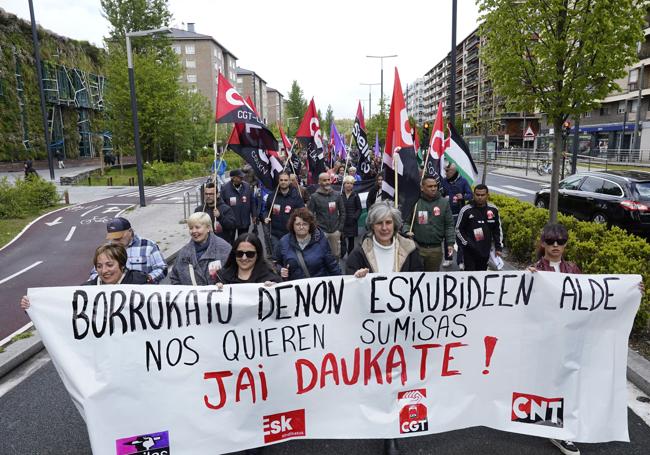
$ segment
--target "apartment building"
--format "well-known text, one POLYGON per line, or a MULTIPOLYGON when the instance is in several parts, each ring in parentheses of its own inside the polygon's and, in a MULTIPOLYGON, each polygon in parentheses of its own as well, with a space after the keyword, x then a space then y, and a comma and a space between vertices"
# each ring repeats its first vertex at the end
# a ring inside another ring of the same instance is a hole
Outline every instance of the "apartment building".
POLYGON ((413 83, 407 85, 405 97, 408 113, 414 117, 416 124, 421 125, 425 122, 424 105, 424 77, 416 79, 413 83))
POLYGON ((266 90, 267 98, 268 103, 267 108, 268 115, 267 122, 268 125, 272 125, 277 123, 281 123, 285 117, 285 103, 284 96, 277 90, 273 88, 267 86, 266 90))
POLYGON ((259 115, 264 119, 268 118, 267 86, 265 80, 263 79, 253 71, 238 67, 236 68, 237 84, 237 88, 240 94, 245 98, 250 97, 259 115))
POLYGON ((172 28, 170 34, 173 50, 178 55, 184 71, 183 81, 191 90, 203 94, 210 102, 213 110, 215 109, 218 73, 221 72, 234 85, 237 79, 236 73, 237 63, 237 57, 212 37, 212 36, 196 33, 194 23, 187 23, 187 30, 172 28))

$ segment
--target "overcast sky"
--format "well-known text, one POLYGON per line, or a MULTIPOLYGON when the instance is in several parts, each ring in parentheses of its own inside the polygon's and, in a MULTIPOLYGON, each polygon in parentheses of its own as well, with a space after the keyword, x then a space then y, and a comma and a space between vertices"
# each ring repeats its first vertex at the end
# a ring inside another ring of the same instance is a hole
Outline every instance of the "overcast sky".
MULTIPOLYGON (((195 22, 196 32, 210 35, 237 56, 239 66, 254 71, 272 87, 287 95, 293 80, 297 80, 307 99, 313 98, 324 116, 328 104, 332 105, 336 118, 353 118, 359 100, 367 104, 368 88, 359 83, 380 83, 380 61, 364 56, 398 54, 398 58, 384 59, 384 94, 390 99, 392 91, 394 67, 398 68, 403 87, 425 73, 449 52, 451 45, 451 0, 420 1, 380 0, 333 0, 317 2, 294 0, 277 1, 261 0, 223 1, 205 0, 169 0, 173 19, 172 25, 183 29, 188 22, 195 22)), ((37 23, 58 34, 102 45, 102 38, 108 34, 109 23, 101 16, 100 0, 33 0, 37 23)), ((478 11, 474 0, 458 0, 457 43, 477 27, 478 11)), ((28 0, 0 0, 0 7, 29 21, 28 0)), ((372 88, 373 112, 377 113, 380 87, 372 88)))

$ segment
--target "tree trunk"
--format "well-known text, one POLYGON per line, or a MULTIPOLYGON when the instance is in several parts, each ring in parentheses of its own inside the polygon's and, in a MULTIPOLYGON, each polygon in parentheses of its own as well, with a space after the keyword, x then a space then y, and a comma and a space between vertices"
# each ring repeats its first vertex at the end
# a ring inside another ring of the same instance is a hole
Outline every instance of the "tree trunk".
POLYGON ((560 170, 562 161, 563 147, 562 127, 563 123, 561 118, 557 118, 553 120, 554 132, 554 148, 552 160, 552 171, 550 192, 549 201, 550 222, 555 223, 557 222, 558 210, 558 193, 560 170))

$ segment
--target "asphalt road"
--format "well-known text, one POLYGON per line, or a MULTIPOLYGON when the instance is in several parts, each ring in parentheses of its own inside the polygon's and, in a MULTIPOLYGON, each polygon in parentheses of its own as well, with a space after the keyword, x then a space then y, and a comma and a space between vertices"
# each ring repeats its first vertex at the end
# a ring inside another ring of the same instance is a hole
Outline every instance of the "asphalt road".
MULTIPOLYGON (((0 250, 0 340, 9 336, 29 322, 29 318, 18 306, 19 300, 29 287, 40 286, 56 286, 77 285, 85 281, 92 267, 92 256, 97 246, 103 242, 106 232, 106 223, 140 201, 137 190, 129 189, 100 200, 64 208, 49 214, 33 223, 17 240, 0 250)), ((196 184, 185 182, 145 189, 148 204, 173 204, 182 203, 182 194, 186 191, 192 191, 196 184)))

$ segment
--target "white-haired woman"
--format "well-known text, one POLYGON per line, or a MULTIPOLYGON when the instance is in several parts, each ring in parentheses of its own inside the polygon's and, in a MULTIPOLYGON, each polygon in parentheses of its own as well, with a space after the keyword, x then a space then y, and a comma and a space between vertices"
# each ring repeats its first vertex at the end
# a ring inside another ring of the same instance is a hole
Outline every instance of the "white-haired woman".
POLYGON ((209 214, 202 212, 192 213, 187 222, 191 239, 179 252, 170 276, 171 283, 175 285, 204 285, 215 284, 217 280, 217 272, 226 261, 231 250, 231 245, 213 233, 211 220, 209 214))
POLYGON ((400 211, 388 202, 377 202, 371 208, 368 213, 366 224, 369 234, 365 237, 361 244, 354 249, 348 258, 346 268, 347 274, 353 274, 359 278, 363 277, 368 273, 383 273, 400 272, 423 271, 423 264, 414 241, 398 234, 402 226, 402 219, 400 211))

